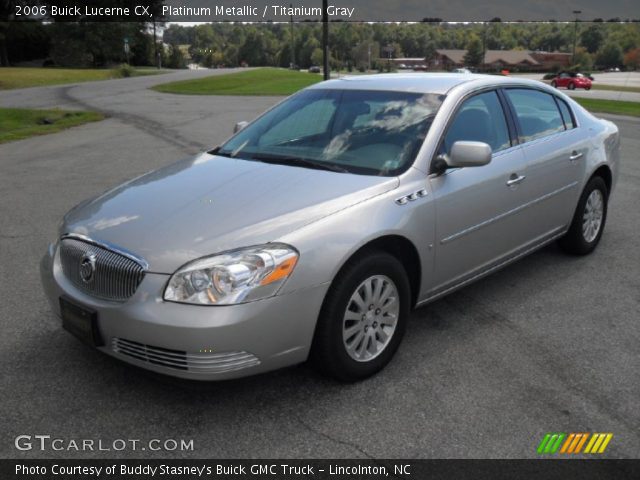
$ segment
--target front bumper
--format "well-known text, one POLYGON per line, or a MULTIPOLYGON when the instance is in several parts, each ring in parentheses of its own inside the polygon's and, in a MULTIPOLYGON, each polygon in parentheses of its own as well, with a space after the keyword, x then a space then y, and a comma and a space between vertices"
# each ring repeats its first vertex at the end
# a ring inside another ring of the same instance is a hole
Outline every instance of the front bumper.
POLYGON ((60 317, 59 297, 65 296, 97 312, 99 330, 105 344, 98 349, 123 361, 157 372, 187 379, 204 380, 222 380, 252 375, 303 362, 307 359, 321 305, 328 288, 328 283, 283 295, 244 304, 225 306, 197 306, 162 301, 162 295, 169 275, 148 273, 133 296, 123 303, 100 300, 81 292, 64 277, 55 246, 51 245, 41 262, 40 268, 43 287, 52 309, 60 317))

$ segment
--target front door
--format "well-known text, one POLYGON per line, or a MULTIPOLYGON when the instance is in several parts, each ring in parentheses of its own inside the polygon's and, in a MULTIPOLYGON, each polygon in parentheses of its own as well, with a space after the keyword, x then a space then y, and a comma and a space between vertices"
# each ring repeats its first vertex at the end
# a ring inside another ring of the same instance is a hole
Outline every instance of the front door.
POLYGON ((487 91, 473 96, 464 101, 454 115, 441 142, 440 153, 448 153, 456 140, 483 141, 492 147, 493 153, 491 162, 484 166, 451 169, 441 175, 429 178, 436 201, 436 226, 434 286, 429 295, 436 295, 466 280, 474 277, 515 252, 529 240, 526 227, 528 220, 520 208, 526 200, 522 192, 522 183, 527 177, 526 163, 521 146, 513 145, 505 117, 504 109, 495 91, 487 91))

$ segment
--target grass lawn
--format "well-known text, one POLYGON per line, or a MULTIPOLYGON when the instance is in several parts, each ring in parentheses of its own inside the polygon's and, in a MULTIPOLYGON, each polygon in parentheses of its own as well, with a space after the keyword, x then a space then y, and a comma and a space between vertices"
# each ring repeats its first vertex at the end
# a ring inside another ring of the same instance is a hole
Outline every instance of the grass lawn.
MULTIPOLYGON (((0 69, 0 90, 53 85, 111 79, 119 77, 115 69, 77 69, 55 68, 36 68, 6 67, 0 69)), ((152 68, 143 68, 134 68, 134 76, 149 75, 165 72, 152 68)))
POLYGON ((621 101, 597 99, 593 99, 577 97, 573 97, 574 100, 590 111, 604 113, 634 116, 640 116, 640 102, 621 101))
POLYGON ((321 81, 322 75, 276 68, 259 68, 257 69, 196 79, 163 84, 153 87, 154 90, 167 93, 203 95, 290 95, 301 89, 321 81))
POLYGON ((98 121, 104 118, 102 114, 94 112, 78 111, 68 111, 56 109, 52 110, 40 110, 5 108, 0 108, 0 143, 23 139, 33 136, 54 133, 67 128, 90 122, 98 121))

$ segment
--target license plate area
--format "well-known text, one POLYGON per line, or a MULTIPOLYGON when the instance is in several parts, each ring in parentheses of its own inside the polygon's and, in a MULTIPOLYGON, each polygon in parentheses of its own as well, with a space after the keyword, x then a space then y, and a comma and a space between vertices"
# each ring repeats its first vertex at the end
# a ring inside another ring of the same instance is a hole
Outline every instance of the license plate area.
POLYGON ((78 338, 85 343, 92 346, 100 346, 105 345, 103 341, 98 328, 97 319, 97 312, 88 308, 82 306, 65 298, 60 297, 59 301, 63 328, 78 338))

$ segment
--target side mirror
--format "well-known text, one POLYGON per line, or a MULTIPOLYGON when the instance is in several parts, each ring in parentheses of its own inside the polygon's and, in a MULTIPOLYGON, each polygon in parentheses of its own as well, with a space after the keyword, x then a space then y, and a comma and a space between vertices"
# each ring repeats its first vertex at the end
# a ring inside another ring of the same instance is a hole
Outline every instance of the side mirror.
POLYGON ((242 121, 235 124, 233 131, 234 134, 237 133, 243 129, 247 126, 249 122, 245 121, 242 121))
POLYGON ((469 141, 458 141, 453 144, 449 158, 447 158, 447 163, 449 167, 474 167, 486 165, 491 162, 492 151, 491 147, 487 144, 483 142, 469 141))
POLYGON ((432 166, 432 172, 441 175, 449 168, 470 167, 482 166, 491 162, 492 150, 490 146, 484 142, 470 141, 456 141, 452 146, 450 154, 441 154, 436 157, 432 166))
POLYGON ((471 141, 457 141, 452 146, 450 155, 445 158, 448 167, 452 168, 459 167, 474 167, 486 165, 491 162, 492 151, 491 147, 487 144, 483 142, 471 141))

